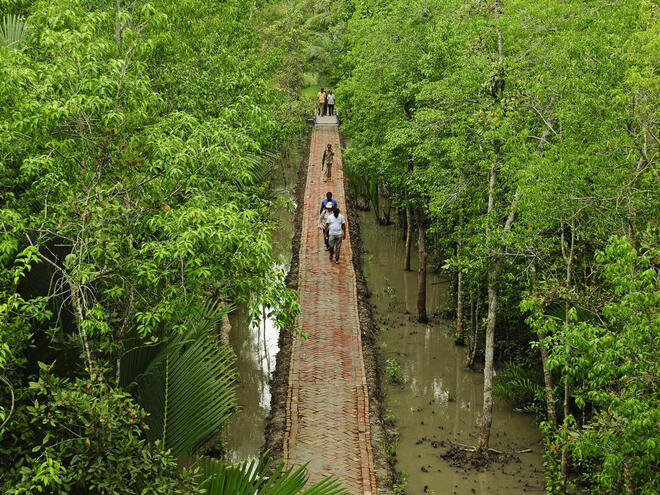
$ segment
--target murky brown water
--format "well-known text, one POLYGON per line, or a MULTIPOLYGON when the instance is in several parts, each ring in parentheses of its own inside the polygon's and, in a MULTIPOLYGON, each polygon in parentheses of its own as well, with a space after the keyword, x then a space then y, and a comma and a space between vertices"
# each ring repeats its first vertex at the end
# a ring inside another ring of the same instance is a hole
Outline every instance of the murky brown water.
MULTIPOLYGON (((371 301, 376 307, 376 319, 383 330, 379 339, 384 359, 395 357, 402 368, 404 383, 400 385, 390 384, 385 379, 385 408, 394 416, 400 436, 397 448, 397 469, 408 472, 408 495, 420 495, 424 493, 447 494, 498 494, 543 493, 543 475, 540 436, 532 416, 515 412, 501 399, 495 398, 491 447, 507 452, 531 448, 533 453, 518 454, 518 461, 494 464, 482 471, 455 468, 442 458, 450 441, 468 445, 476 445, 482 402, 483 375, 465 369, 465 348, 454 345, 448 323, 420 324, 412 320, 416 311, 416 272, 405 272, 401 269, 404 246, 400 231, 391 226, 377 226, 371 212, 360 213, 362 241, 366 250, 363 269, 372 293, 371 301)), ((445 303, 447 284, 435 275, 429 274, 427 307, 430 313, 445 303)))
MULTIPOLYGON (((240 411, 234 415, 227 432, 227 460, 232 462, 258 457, 264 442, 264 432, 271 401, 269 382, 276 365, 276 357, 278 350, 278 330, 271 319, 266 317, 259 323, 249 327, 245 308, 239 308, 230 315, 231 326, 230 342, 237 356, 237 366, 240 376, 240 382, 237 388, 237 397, 240 411)), ((281 225, 272 234, 273 254, 279 266, 288 270, 291 259, 291 244, 295 209, 294 194, 297 177, 297 168, 301 159, 305 143, 304 137, 293 146, 288 156, 281 160, 278 168, 273 175, 273 196, 284 199, 282 207, 275 209, 273 215, 281 225)))

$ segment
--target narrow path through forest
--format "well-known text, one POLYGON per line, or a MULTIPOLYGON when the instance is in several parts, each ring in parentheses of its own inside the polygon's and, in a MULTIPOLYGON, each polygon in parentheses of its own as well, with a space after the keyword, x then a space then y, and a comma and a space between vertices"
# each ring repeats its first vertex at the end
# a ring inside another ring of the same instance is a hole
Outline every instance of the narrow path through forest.
POLYGON ((356 280, 352 262, 350 234, 342 244, 339 265, 329 261, 318 226, 320 204, 327 191, 332 191, 340 209, 344 211, 345 199, 338 129, 336 125, 316 125, 312 131, 305 192, 300 251, 299 288, 301 311, 299 324, 307 339, 296 335, 291 354, 286 425, 283 450, 287 466, 309 461, 310 482, 315 482, 330 474, 336 476, 351 494, 376 494, 376 487, 370 438, 368 393, 362 354, 362 346, 357 304, 356 280), (321 180, 321 159, 324 148, 330 142, 335 150, 335 162, 332 172, 332 180, 325 183, 321 180))

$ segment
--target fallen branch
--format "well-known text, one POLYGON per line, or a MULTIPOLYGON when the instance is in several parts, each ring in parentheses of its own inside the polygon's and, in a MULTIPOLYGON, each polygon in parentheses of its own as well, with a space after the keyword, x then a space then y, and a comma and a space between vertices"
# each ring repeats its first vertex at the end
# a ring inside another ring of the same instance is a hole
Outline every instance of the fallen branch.
MULTIPOLYGON (((471 452, 475 452, 477 448, 463 444, 457 442, 453 442, 451 443, 464 451, 471 452)), ((499 455, 503 455, 505 453, 504 452, 493 448, 489 448, 488 451, 499 455)))
MULTIPOLYGON (((467 445, 456 442, 450 442, 455 446, 464 451, 471 452, 475 452, 476 448, 472 446, 467 445)), ((520 454, 525 453, 531 453, 533 452, 531 448, 527 448, 518 450, 512 452, 515 453, 520 454)), ((503 451, 492 448, 488 448, 488 452, 493 453, 500 455, 504 455, 506 453, 503 451)))

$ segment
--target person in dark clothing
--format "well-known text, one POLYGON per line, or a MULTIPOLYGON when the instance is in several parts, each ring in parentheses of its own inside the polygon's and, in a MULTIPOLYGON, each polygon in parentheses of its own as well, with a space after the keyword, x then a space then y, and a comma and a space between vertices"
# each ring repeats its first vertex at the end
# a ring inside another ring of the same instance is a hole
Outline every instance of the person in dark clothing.
POLYGON ((318 213, 322 214, 328 202, 332 202, 332 208, 337 207, 337 201, 333 199, 333 195, 330 191, 326 193, 326 199, 323 200, 321 204, 320 212, 318 213))
POLYGON ((322 171, 323 173, 322 178, 323 182, 328 182, 326 181, 331 180, 331 176, 332 166, 334 162, 334 152, 330 143, 328 143, 327 147, 324 151, 322 159, 322 171))

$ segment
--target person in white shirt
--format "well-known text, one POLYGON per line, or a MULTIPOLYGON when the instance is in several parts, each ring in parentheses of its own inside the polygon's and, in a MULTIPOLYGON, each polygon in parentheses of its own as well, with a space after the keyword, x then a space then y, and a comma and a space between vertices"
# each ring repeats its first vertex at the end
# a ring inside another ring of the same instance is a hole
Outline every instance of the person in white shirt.
POLYGON ((328 114, 329 116, 333 116, 334 114, 335 96, 332 91, 329 91, 326 97, 326 100, 328 108, 328 114))
POLYGON ((340 214, 339 209, 335 207, 332 212, 333 213, 327 217, 325 230, 328 236, 329 250, 330 255, 329 258, 331 262, 334 254, 336 264, 339 264, 340 247, 343 239, 346 239, 346 224, 344 216, 340 214))

